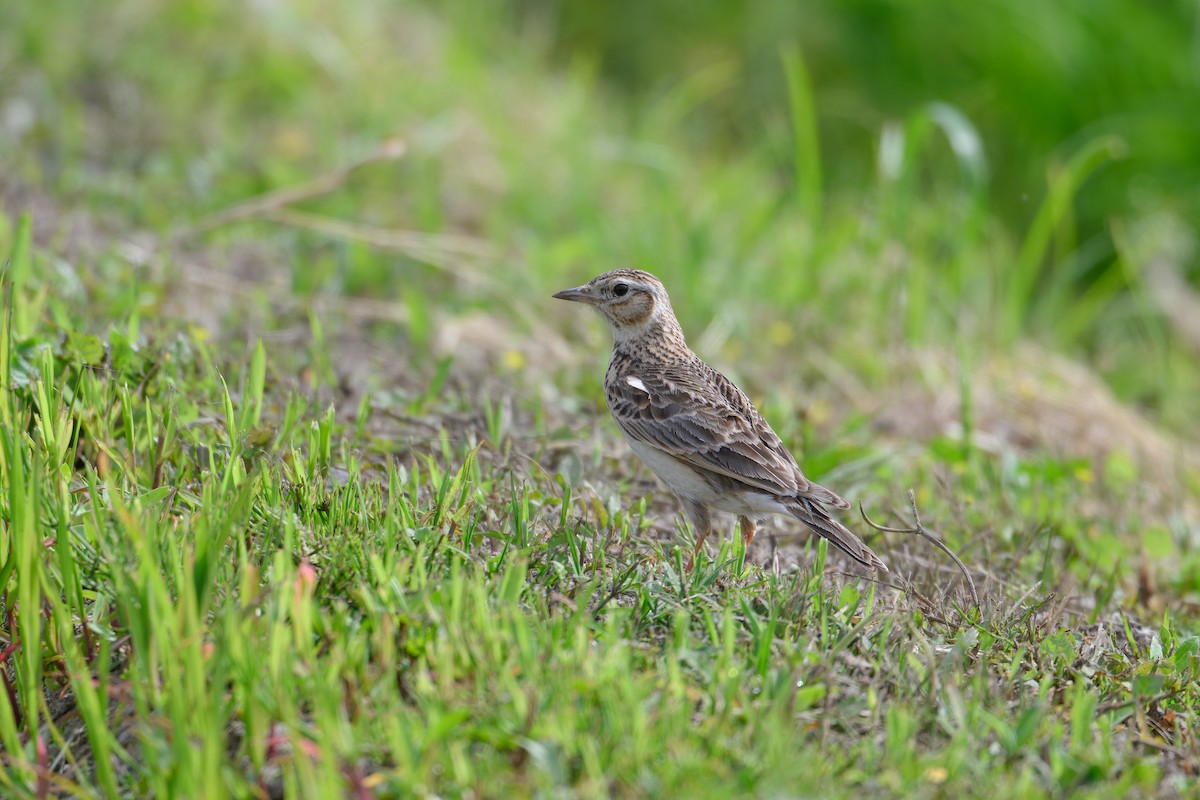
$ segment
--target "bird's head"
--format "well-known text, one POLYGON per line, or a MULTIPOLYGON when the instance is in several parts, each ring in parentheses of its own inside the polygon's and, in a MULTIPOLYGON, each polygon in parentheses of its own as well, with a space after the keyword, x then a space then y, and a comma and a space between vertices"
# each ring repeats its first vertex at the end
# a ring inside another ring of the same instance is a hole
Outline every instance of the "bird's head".
POLYGON ((665 330, 678 328, 666 290, 657 278, 645 271, 633 269, 618 269, 597 276, 584 285, 554 293, 554 298, 587 304, 595 308, 609 323, 617 340, 645 334, 656 328, 665 330))

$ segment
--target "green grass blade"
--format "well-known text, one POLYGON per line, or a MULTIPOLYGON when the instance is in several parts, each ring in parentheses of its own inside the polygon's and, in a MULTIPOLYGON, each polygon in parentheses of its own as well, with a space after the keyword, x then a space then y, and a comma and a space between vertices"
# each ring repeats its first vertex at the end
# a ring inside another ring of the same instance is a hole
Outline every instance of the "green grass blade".
POLYGON ((820 143, 812 83, 799 46, 794 44, 782 48, 781 58, 789 92, 794 150, 796 189, 801 210, 805 217, 811 230, 819 230, 822 224, 823 208, 823 191, 820 143))
POLYGON ((1002 277, 1001 295, 1003 302, 1003 333, 1010 340, 1017 338, 1022 332, 1028 309, 1035 305, 1035 293, 1051 243, 1065 221, 1070 219, 1071 207, 1076 195, 1086 179, 1107 161, 1120 157, 1127 151, 1124 142, 1117 137, 1105 136, 1091 141, 1079 149, 1064 166, 1051 175, 1047 194, 1032 223, 1014 263, 1010 274, 1002 277))

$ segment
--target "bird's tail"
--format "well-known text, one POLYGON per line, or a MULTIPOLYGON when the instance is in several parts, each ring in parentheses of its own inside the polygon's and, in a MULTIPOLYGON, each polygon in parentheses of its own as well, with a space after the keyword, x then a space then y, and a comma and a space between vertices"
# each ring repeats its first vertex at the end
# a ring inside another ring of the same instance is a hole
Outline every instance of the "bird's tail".
POLYGON ((833 519, 823 507, 809 498, 799 497, 787 505, 790 513, 851 558, 869 569, 889 572, 888 568, 883 561, 852 532, 840 523, 833 519))

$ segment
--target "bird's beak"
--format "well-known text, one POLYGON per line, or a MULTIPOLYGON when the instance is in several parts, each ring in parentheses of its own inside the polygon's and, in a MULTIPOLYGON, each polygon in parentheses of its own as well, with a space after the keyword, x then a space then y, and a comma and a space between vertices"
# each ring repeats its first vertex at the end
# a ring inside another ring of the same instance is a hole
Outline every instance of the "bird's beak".
POLYGON ((591 292, 590 287, 585 285, 578 287, 572 288, 560 291, 553 295, 554 298, 564 300, 589 304, 595 304, 598 300, 591 292))

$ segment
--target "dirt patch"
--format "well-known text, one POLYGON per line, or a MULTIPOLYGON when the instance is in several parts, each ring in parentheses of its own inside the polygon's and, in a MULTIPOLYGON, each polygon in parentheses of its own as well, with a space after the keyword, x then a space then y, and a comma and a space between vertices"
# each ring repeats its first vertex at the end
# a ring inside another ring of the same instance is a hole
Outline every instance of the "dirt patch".
MULTIPOLYGON (((1011 356, 993 356, 971 374, 967 389, 972 443, 983 451, 998 455, 1010 450, 1021 454, 1046 453, 1065 459, 1090 459, 1094 473, 1103 477, 1108 460, 1117 455, 1135 466, 1143 487, 1155 493, 1149 500, 1186 507, 1192 520, 1200 519, 1195 503, 1184 486, 1188 475, 1200 475, 1200 445, 1167 433, 1133 409, 1121 403, 1098 375, 1081 364, 1026 342, 1011 356)), ((936 437, 962 438, 964 399, 955 361, 947 352, 927 350, 902 354, 898 373, 909 376, 871 410, 877 430, 900 440, 926 442, 936 437)))

